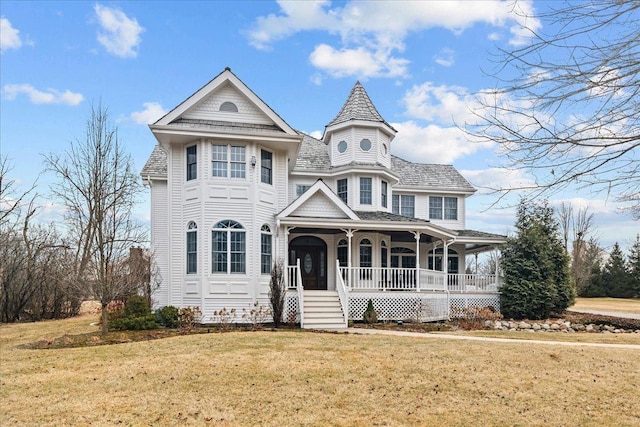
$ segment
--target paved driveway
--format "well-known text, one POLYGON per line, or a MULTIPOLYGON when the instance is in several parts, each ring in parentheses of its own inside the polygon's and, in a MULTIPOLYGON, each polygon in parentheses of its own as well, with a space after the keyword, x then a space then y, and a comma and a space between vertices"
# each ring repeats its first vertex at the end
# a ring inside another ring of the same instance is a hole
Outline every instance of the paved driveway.
POLYGON ((594 310, 584 309, 578 309, 570 308, 566 311, 599 315, 617 317, 631 319, 640 319, 640 314, 636 313, 607 311, 594 310))

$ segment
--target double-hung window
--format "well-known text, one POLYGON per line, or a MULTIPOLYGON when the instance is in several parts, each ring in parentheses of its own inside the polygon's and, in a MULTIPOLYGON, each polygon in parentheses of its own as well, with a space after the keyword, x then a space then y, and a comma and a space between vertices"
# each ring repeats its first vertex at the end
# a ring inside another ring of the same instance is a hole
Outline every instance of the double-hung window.
POLYGON ((225 220, 216 224, 212 232, 212 273, 246 273, 246 236, 245 229, 238 222, 231 220, 225 220))
POLYGON ((337 181, 337 194, 340 198, 346 204, 348 204, 348 180, 346 179, 341 179, 337 181))
POLYGON ((195 222, 191 221, 187 226, 186 241, 186 274, 193 274, 197 273, 197 226, 195 222))
POLYGON ((415 217, 415 195, 393 195, 392 200, 392 213, 410 217, 415 217))
POLYGON ((270 151, 261 150, 261 182, 267 184, 272 184, 273 166, 273 155, 270 151))
POLYGON ((458 210, 457 206, 458 200, 456 197, 449 197, 429 196, 429 218, 432 219, 457 220, 458 216, 458 210))
POLYGON ((296 197, 299 197, 311 187, 311 185, 296 185, 296 197))
POLYGON ((387 206, 387 191, 388 189, 387 182, 383 181, 381 183, 381 203, 382 207, 386 208, 387 206))
POLYGON ((360 205, 372 205, 372 178, 360 177, 360 205))
POLYGON ((217 177, 245 178, 246 174, 246 147, 244 146, 220 145, 212 144, 212 176, 217 177))
POLYGON ((194 145, 186 148, 186 181, 197 179, 197 147, 198 146, 194 145))
POLYGON ((271 267, 272 261, 272 236, 270 227, 265 223, 261 228, 261 274, 270 274, 272 266, 271 267))

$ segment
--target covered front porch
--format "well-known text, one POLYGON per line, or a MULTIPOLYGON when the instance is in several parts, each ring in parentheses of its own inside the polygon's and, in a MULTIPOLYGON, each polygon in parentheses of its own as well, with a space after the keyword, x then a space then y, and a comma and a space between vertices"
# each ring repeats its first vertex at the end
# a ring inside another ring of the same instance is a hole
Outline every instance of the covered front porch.
POLYGON ((306 226, 283 225, 283 233, 286 237, 287 266, 285 279, 289 292, 289 312, 295 312, 298 320, 304 327, 311 306, 316 306, 310 295, 315 299, 320 291, 333 296, 342 313, 342 323, 346 326, 349 320, 360 321, 370 299, 380 320, 410 320, 419 322, 449 319, 455 309, 492 306, 499 311, 499 289, 501 282, 499 264, 495 263, 495 271, 488 273, 470 273, 471 267, 466 265, 466 256, 491 251, 497 253, 503 240, 501 236, 489 235, 471 237, 465 232, 444 231, 426 222, 397 221, 378 224, 358 222, 359 228, 335 228, 335 224, 319 224, 315 227, 309 227, 308 219, 302 219, 306 226), (412 230, 395 229, 401 225, 414 225, 412 230))

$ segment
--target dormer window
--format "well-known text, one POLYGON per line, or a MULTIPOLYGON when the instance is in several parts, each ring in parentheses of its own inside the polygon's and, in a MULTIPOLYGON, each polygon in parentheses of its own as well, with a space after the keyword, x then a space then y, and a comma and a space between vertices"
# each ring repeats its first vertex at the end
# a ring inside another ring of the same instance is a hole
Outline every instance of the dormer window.
POLYGON ((347 142, 343 140, 339 142, 337 146, 337 149, 339 153, 343 153, 346 151, 347 147, 347 142))
POLYGON ((366 138, 360 141, 360 147, 362 150, 367 152, 370 151, 372 144, 370 140, 366 138))
POLYGON ((224 112, 238 112, 238 108, 237 107, 234 103, 228 101, 223 103, 220 106, 219 111, 224 112))

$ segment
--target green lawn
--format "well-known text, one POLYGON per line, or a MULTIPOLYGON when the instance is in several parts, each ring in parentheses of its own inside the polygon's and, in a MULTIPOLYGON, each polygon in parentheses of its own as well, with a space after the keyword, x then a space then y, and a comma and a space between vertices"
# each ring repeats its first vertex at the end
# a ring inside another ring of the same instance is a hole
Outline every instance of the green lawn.
POLYGON ((51 350, 23 350, 15 346, 33 341, 95 330, 87 317, 60 321, 0 326, 0 420, 2 425, 280 425, 343 425, 347 426, 398 425, 463 426, 472 425, 593 425, 640 425, 640 407, 633 396, 640 396, 640 355, 638 350, 476 342, 381 336, 363 336, 295 331, 214 333, 106 346, 51 350))

